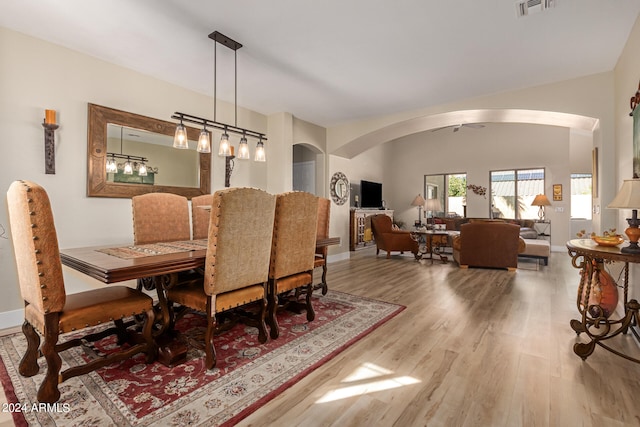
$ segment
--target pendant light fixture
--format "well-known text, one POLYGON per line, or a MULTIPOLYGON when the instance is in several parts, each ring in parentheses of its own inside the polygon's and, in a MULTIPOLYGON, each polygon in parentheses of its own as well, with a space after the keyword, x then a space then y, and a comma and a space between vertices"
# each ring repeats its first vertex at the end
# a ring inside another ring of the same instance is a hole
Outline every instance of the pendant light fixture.
POLYGON ((204 153, 210 153, 211 151, 210 136, 205 124, 201 132, 200 133, 197 148, 197 152, 204 153))
MULTIPOLYGON (((247 137, 258 139, 254 161, 266 162, 266 155, 263 141, 267 140, 266 134, 239 127, 237 123, 237 51, 243 45, 217 31, 215 31, 207 36, 215 42, 214 49, 214 111, 213 120, 203 118, 180 112, 175 112, 170 118, 181 121, 176 127, 174 142, 174 148, 188 148, 186 132, 183 122, 192 123, 203 127, 201 138, 208 127, 223 131, 218 148, 218 155, 224 157, 234 156, 229 136, 231 134, 241 135, 238 147, 238 159, 247 160, 250 156, 247 137), (235 120, 233 125, 218 122, 216 117, 217 101, 217 44, 221 44, 234 51, 234 94, 235 120)), ((206 142, 198 143, 198 151, 206 153, 211 152, 209 137, 206 142), (205 151, 200 150, 201 145, 205 151)), ((206 131, 207 138, 210 132, 206 131)))
POLYGON ((123 139, 124 126, 121 126, 120 139, 120 153, 107 152, 106 169, 106 173, 118 173, 119 168, 123 171, 122 173, 126 175, 133 175, 135 170, 139 176, 147 176, 149 173, 158 174, 158 167, 148 167, 146 164, 149 160, 145 157, 126 154, 123 154, 123 139), (123 163, 118 164, 117 159, 127 160, 123 163))

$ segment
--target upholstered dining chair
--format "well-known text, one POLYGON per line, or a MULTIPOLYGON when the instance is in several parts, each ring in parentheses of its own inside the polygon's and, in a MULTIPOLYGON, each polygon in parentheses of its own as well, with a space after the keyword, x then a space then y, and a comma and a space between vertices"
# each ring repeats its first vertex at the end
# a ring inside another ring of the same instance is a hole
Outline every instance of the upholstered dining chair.
MULTIPOLYGON (((318 198, 318 217, 316 235, 317 238, 329 238, 330 211, 331 201, 326 198, 318 198)), ((314 268, 322 268, 321 282, 314 286, 314 290, 318 289, 322 289, 322 295, 326 295, 328 288, 326 280, 327 270, 327 261, 328 247, 317 248, 315 253, 314 268)))
POLYGON ((246 323, 259 329, 258 339, 263 344, 267 339, 265 320, 267 303, 266 296, 276 197, 262 190, 251 188, 232 188, 218 191, 213 195, 208 238, 204 282, 169 287, 167 294, 170 308, 174 303, 205 313, 207 322, 204 344, 206 368, 211 369, 217 364, 214 343, 214 334, 229 326, 218 323, 217 316, 221 313, 255 302, 259 305, 259 314, 251 318, 246 310, 241 316, 246 323))
POLYGON ((46 360, 47 371, 37 393, 37 400, 44 403, 55 403, 61 396, 57 385, 72 377, 85 374, 109 364, 126 359, 141 352, 146 352, 146 362, 150 363, 156 358, 157 350, 151 334, 154 317, 152 298, 134 289, 124 286, 109 286, 104 288, 66 295, 56 231, 49 199, 45 190, 37 184, 29 181, 17 181, 12 183, 7 193, 10 226, 17 267, 20 292, 25 304, 25 318, 22 329, 27 341, 27 349, 19 365, 20 374, 27 377, 35 376, 39 370, 38 359, 40 351, 46 360), (99 356, 83 365, 73 366, 61 372, 61 361, 60 352, 79 345, 85 345, 85 341, 93 342, 115 333, 120 345, 132 333, 125 328, 123 319, 131 315, 146 315, 141 335, 143 339, 129 346, 122 346, 121 350, 104 356, 99 356), (90 333, 82 337, 72 337, 65 342, 59 343, 60 335, 69 332, 79 332, 87 327, 105 324, 112 321, 116 326, 98 333, 90 333), (40 348, 40 335, 45 338, 40 348))
POLYGON ((268 307, 267 324, 269 324, 271 337, 275 339, 280 335, 276 317, 279 304, 299 306, 298 297, 302 292, 307 296, 305 305, 308 321, 314 321, 315 315, 311 301, 313 289, 313 272, 315 260, 315 256, 318 207, 318 198, 310 193, 295 191, 277 195, 269 276, 268 307), (291 295, 294 290, 302 290, 291 295))
POLYGON ((206 239, 208 236, 208 232, 210 217, 210 212, 202 208, 201 206, 212 206, 213 194, 206 194, 204 195, 192 197, 191 202, 192 235, 193 240, 202 239, 206 239))
POLYGON ((162 241, 169 241, 190 240, 191 236, 188 201, 186 197, 168 193, 148 193, 143 195, 135 196, 132 199, 134 244, 141 244, 154 243, 162 241))

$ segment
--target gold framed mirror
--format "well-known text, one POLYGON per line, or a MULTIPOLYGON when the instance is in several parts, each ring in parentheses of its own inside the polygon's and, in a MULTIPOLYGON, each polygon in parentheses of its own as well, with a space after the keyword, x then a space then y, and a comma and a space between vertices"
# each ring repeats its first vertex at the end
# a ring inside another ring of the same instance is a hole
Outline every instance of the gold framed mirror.
MULTIPOLYGON (((157 137, 172 138, 177 124, 161 120, 89 103, 88 107, 87 186, 87 197, 96 197, 130 198, 134 196, 154 192, 161 192, 177 194, 190 198, 211 192, 211 153, 195 153, 196 165, 199 169, 194 180, 193 186, 175 185, 169 182, 147 180, 138 183, 130 182, 121 182, 111 174, 107 173, 107 167, 109 133, 113 132, 114 127, 120 129, 120 155, 122 156, 124 129, 135 131, 139 134, 155 133, 157 137)), ((197 141, 200 131, 194 128, 187 127, 188 136, 189 140, 197 141)), ((163 173, 163 168, 156 168, 159 178, 163 173)), ((171 166, 180 167, 179 162, 174 159, 171 166)), ((186 165, 185 168, 193 168, 193 165, 186 165)), ((149 157, 149 162, 153 162, 153 158, 149 157)))

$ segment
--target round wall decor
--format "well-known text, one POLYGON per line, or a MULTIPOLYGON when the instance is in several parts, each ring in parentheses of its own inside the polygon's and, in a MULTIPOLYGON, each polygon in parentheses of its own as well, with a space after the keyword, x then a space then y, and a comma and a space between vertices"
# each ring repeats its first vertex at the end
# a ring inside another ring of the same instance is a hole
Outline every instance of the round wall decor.
POLYGON ((349 196, 349 182, 347 178, 342 172, 337 172, 333 174, 330 184, 330 193, 333 201, 338 205, 342 205, 348 200, 349 196))

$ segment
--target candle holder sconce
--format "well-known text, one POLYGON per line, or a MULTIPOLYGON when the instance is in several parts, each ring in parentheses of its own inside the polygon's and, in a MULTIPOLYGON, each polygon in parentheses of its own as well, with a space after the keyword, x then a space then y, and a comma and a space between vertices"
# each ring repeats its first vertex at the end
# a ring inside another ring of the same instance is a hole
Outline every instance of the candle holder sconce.
POLYGON ((55 136, 54 131, 60 127, 55 122, 55 110, 45 110, 45 118, 43 123, 44 131, 45 155, 45 174, 55 174, 55 136))
POLYGON ((231 176, 234 166, 234 160, 235 156, 233 154, 229 156, 225 156, 225 187, 230 187, 230 180, 231 176))

